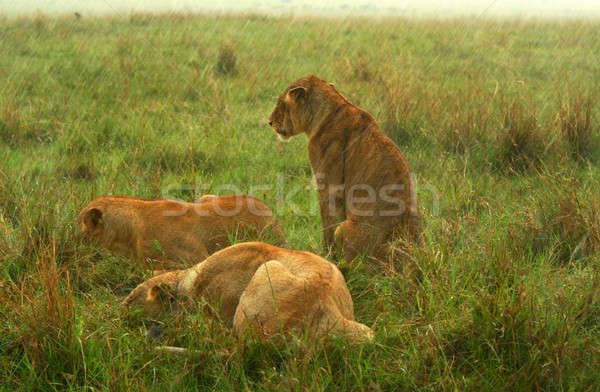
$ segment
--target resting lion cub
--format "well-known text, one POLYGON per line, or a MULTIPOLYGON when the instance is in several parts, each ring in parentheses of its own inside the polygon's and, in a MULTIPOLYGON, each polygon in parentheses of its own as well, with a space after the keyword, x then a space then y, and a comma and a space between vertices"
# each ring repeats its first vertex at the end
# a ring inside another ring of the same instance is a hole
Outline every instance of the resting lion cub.
POLYGON ((285 245, 285 236, 271 210, 260 200, 246 195, 214 196, 207 195, 201 198, 197 204, 164 199, 150 200, 124 196, 100 196, 88 204, 79 215, 77 222, 85 240, 96 240, 103 246, 120 255, 141 260, 148 258, 158 261, 151 266, 161 268, 170 266, 170 262, 198 262, 213 253, 230 245, 230 238, 250 240, 270 240, 279 245, 285 245))
POLYGON ((188 269, 164 273, 142 283, 127 296, 121 305, 128 306, 140 306, 149 313, 156 313, 167 308, 174 297, 180 297, 192 301, 200 296, 204 297, 209 305, 213 307, 220 305, 220 319, 233 326, 235 334, 242 335, 250 329, 257 330, 259 334, 267 336, 293 329, 307 328, 319 337, 330 332, 347 336, 353 343, 372 339, 373 333, 369 327, 354 321, 353 303, 343 276, 335 265, 312 253, 279 248, 265 243, 250 242, 237 244, 217 252, 195 266, 188 269))
POLYGON ((373 116, 366 111, 353 105, 330 84, 313 76, 309 76, 294 81, 279 97, 276 106, 270 117, 270 124, 283 140, 304 132, 309 138, 308 153, 313 172, 317 181, 324 234, 324 245, 327 249, 335 243, 343 251, 345 259, 350 261, 362 253, 380 259, 387 259, 392 252, 389 241, 399 239, 420 241, 421 229, 416 200, 408 164, 397 146, 382 132, 373 116))

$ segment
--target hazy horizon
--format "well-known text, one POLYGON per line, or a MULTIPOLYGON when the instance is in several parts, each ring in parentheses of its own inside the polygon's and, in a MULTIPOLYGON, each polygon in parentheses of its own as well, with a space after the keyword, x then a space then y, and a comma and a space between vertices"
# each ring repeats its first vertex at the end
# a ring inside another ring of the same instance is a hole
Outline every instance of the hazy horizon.
POLYGON ((198 13, 205 12, 253 12, 270 14, 321 15, 325 16, 332 15, 417 16, 432 17, 479 16, 486 17, 563 18, 600 17, 600 1, 592 0, 535 0, 527 2, 516 0, 456 0, 446 1, 424 0, 363 0, 354 2, 341 0, 331 0, 325 3, 315 0, 245 0, 215 3, 190 0, 116 0, 23 0, 17 1, 0 0, 0 14, 7 16, 14 16, 32 14, 39 12, 50 15, 67 14, 77 12, 83 15, 96 15, 115 14, 120 15, 138 12, 164 13, 175 12, 179 13, 184 12, 198 13))

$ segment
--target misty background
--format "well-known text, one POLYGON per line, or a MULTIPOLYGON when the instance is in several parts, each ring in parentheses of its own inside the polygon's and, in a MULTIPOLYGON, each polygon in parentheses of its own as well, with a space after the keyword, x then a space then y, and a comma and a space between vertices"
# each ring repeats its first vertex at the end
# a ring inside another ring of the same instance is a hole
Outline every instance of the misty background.
POLYGON ((271 14, 322 15, 345 15, 352 14, 382 16, 386 15, 450 17, 460 16, 545 18, 600 17, 600 0, 534 0, 530 1, 516 0, 450 0, 446 1, 434 0, 361 0, 357 1, 339 0, 238 0, 224 1, 162 0, 0 0, 0 14, 7 16, 25 15, 40 12, 46 14, 61 14, 78 12, 83 15, 121 14, 154 12, 159 13, 176 12, 254 12, 271 14))

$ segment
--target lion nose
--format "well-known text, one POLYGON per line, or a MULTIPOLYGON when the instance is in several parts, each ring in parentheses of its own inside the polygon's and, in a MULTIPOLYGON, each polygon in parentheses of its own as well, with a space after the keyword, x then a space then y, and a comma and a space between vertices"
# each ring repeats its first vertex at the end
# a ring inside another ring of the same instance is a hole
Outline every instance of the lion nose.
POLYGON ((272 121, 269 121, 269 125, 272 126, 272 121))

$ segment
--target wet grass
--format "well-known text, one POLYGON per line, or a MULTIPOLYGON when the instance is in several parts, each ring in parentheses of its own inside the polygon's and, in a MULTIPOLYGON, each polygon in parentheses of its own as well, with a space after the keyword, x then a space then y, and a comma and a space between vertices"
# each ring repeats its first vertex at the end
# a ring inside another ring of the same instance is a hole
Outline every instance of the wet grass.
POLYGON ((487 390, 596 390, 600 384, 600 271, 599 108, 595 87, 600 83, 600 30, 597 22, 545 22, 444 20, 275 18, 262 16, 166 16, 136 15, 125 18, 26 18, 2 21, 0 28, 0 355, 0 383, 3 390, 190 390, 487 390), (168 196, 191 200, 204 193, 246 192, 264 200, 282 220, 291 247, 320 253, 321 227, 304 136, 281 145, 266 122, 278 94, 294 79, 311 73, 333 83, 351 101, 371 111, 404 152, 416 177, 427 239, 399 275, 377 276, 366 265, 337 262, 348 280, 358 319, 376 330, 374 343, 351 347, 342 341, 313 342, 302 335, 285 343, 235 339, 228 328, 205 313, 200 303, 197 312, 177 313, 161 323, 165 333, 158 341, 144 337, 149 322, 118 312, 120 299, 149 274, 131 261, 79 243, 73 223, 80 209, 95 196, 108 193, 153 197, 168 196), (191 356, 174 357, 152 351, 156 344, 178 345, 196 350, 191 356))

